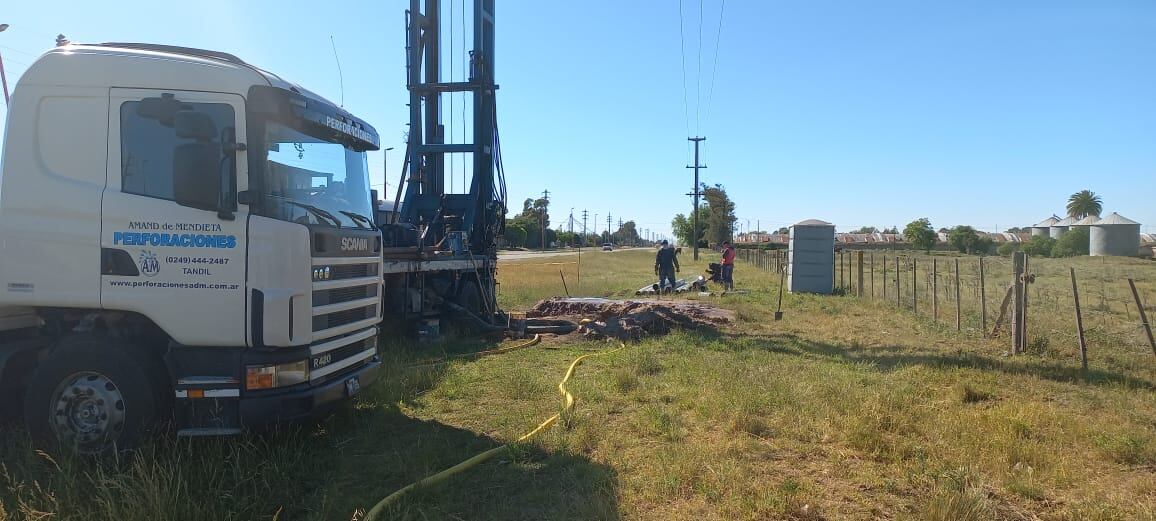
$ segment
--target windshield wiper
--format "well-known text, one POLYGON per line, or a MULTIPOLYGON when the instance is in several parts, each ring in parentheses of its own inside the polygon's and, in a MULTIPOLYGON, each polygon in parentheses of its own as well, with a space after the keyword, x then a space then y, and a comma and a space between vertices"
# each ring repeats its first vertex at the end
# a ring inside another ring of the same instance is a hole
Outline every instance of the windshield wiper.
MULTIPOLYGON (((339 212, 351 218, 355 223, 359 222, 363 222, 368 225, 365 229, 374 229, 375 225, 371 219, 365 216, 355 212, 347 211, 341 211, 339 212)), ((362 228, 359 223, 358 227, 362 228)))
POLYGON ((288 199, 284 199, 285 203, 305 209, 314 215, 332 222, 335 227, 341 228, 340 220, 330 212, 313 205, 302 203, 288 199))

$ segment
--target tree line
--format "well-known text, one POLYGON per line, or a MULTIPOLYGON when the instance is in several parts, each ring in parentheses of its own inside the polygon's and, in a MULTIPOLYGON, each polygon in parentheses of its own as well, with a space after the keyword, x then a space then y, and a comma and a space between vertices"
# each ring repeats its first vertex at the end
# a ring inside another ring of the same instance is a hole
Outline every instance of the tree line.
POLYGON ((635 222, 631 220, 619 224, 618 229, 614 232, 605 231, 600 234, 584 233, 580 230, 574 232, 550 229, 551 221, 549 210, 550 201, 545 198, 529 198, 524 201, 522 211, 513 217, 506 219, 503 236, 506 246, 516 248, 541 248, 545 245, 568 246, 589 246, 610 243, 617 245, 641 246, 647 244, 640 236, 635 222))
POLYGON ((725 241, 732 241, 734 228, 737 218, 735 214, 735 204, 729 198, 724 187, 720 183, 712 186, 702 183, 699 190, 702 195, 702 201, 697 209, 699 227, 697 237, 694 232, 694 217, 682 213, 676 214, 672 220, 672 231, 679 244, 686 245, 693 245, 697 240, 699 247, 709 247, 713 245, 718 245, 725 241))

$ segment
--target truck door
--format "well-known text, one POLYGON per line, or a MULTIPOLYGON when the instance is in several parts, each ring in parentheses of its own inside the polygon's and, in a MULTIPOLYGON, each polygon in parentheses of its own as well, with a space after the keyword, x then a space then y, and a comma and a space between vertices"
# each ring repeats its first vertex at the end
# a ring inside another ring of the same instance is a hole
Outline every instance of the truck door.
POLYGON ((247 163, 242 144, 246 137, 244 99, 236 94, 111 88, 110 93, 107 185, 103 193, 101 224, 102 265, 101 302, 103 308, 138 312, 148 317, 181 344, 193 346, 245 346, 245 265, 247 208, 236 204, 236 192, 247 188, 247 163))

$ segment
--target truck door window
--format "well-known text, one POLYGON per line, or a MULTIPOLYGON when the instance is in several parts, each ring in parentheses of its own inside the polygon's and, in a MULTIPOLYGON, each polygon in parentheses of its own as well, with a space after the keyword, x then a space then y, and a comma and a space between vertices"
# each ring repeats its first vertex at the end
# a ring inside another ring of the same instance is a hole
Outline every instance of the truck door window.
MULTIPOLYGON (((121 192, 169 200, 174 200, 173 166, 174 156, 181 145, 195 143, 195 139, 178 136, 171 117, 149 111, 141 111, 141 102, 131 101, 122 104, 120 110, 121 122, 121 192)), ((215 125, 219 136, 218 142, 232 135, 235 124, 235 114, 231 105, 215 103, 182 103, 180 109, 201 112, 209 116, 215 125)), ((215 183, 220 176, 220 171, 204 171, 205 183, 215 183)))

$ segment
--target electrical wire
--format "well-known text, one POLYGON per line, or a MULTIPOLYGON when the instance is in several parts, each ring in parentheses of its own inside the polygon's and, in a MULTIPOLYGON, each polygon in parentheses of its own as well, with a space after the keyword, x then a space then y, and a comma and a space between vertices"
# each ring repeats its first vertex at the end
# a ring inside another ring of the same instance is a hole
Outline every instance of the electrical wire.
POLYGON ((341 103, 340 105, 343 109, 344 103, 344 90, 343 75, 341 65, 336 48, 334 39, 333 35, 330 35, 331 46, 337 67, 339 75, 340 95, 341 103))
POLYGON ((696 92, 696 136, 700 135, 701 107, 701 78, 702 38, 703 16, 703 0, 699 0, 700 6, 699 14, 698 39, 697 46, 698 50, 697 63, 696 92))
POLYGON ((712 76, 708 89, 708 99, 706 115, 706 123, 709 128, 711 111, 713 99, 713 91, 717 77, 719 54, 721 35, 721 31, 725 14, 725 10, 726 0, 722 0, 721 2, 715 49, 712 76))
MULTIPOLYGON (((684 27, 683 10, 683 1, 679 0, 679 17, 680 53, 681 59, 680 63, 682 71, 682 84, 684 107, 684 115, 686 126, 686 133, 690 137, 689 114, 689 108, 687 86, 684 27)), ((689 157, 689 149, 690 145, 688 141, 688 159, 689 157)))

